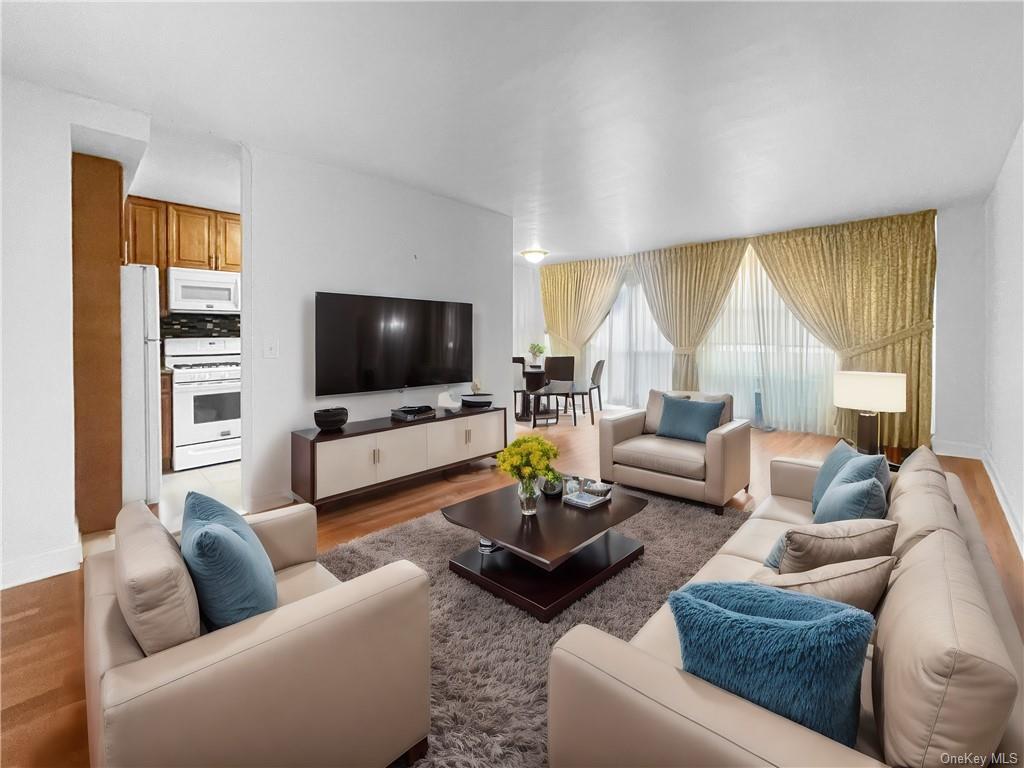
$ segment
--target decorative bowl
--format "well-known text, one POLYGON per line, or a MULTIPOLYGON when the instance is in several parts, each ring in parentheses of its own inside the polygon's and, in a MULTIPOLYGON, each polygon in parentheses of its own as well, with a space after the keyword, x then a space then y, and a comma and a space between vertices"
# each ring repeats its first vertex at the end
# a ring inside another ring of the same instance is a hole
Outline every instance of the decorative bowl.
POLYGON ((461 402, 463 407, 468 408, 489 408, 492 404, 494 395, 490 393, 478 393, 474 394, 465 394, 461 396, 461 402))
POLYGON ((612 485, 598 481, 594 481, 587 484, 584 490, 592 495, 604 498, 609 495, 612 489, 612 485))
POLYGON ((314 411, 314 421, 317 427, 323 431, 331 431, 340 430, 346 423, 348 419, 348 410, 344 407, 334 407, 314 411))
POLYGON ((553 481, 546 479, 540 484, 540 489, 543 494, 548 497, 557 497, 562 494, 563 486, 562 480, 553 481))

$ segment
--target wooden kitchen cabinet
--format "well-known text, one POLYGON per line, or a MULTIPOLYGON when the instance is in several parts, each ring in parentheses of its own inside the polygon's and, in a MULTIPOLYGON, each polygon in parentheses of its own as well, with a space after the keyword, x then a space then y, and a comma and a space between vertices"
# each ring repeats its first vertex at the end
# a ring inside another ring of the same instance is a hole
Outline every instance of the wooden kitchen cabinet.
POLYGON ((173 450, 173 435, 172 431, 173 417, 172 374, 164 371, 161 375, 161 444, 162 468, 165 473, 171 471, 171 462, 173 450))
POLYGON ((241 223, 239 215, 219 212, 216 215, 217 239, 217 248, 215 268, 220 271, 227 271, 240 272, 242 264, 241 223))
POLYGON ((125 228, 127 241, 126 256, 126 263, 153 265, 162 268, 166 268, 166 244, 167 205, 163 202, 144 198, 128 197, 125 206, 125 228))
POLYGON ((146 198, 129 196, 125 203, 124 227, 126 239, 125 252, 125 263, 153 265, 157 267, 159 272, 159 287, 161 316, 168 315, 168 300, 166 286, 167 246, 167 203, 146 198))
POLYGON ((168 233, 167 244, 167 267, 174 267, 200 269, 214 269, 216 262, 217 212, 211 210, 180 205, 171 203, 167 207, 167 227, 168 233))

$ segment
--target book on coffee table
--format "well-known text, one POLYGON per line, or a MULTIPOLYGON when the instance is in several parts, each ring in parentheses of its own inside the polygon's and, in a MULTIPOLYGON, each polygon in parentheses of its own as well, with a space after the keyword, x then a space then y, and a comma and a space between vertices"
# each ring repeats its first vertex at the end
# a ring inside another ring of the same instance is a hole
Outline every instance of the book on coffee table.
POLYGON ((586 509, 591 509, 606 503, 610 500, 610 496, 599 496, 582 491, 563 496, 563 501, 568 504, 586 509))

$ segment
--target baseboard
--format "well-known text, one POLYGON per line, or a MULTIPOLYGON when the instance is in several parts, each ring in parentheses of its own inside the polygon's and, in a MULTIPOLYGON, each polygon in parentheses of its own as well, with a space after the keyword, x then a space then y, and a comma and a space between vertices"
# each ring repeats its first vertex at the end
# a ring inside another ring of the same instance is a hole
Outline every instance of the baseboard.
POLYGON ((80 567, 82 560, 82 547, 80 541, 67 547, 12 561, 5 561, 2 565, 2 574, 0 574, 0 585, 5 589, 76 570, 80 567))
POLYGON ((947 440, 934 436, 932 438, 932 448, 933 452, 939 455, 943 455, 975 459, 982 459, 985 452, 984 448, 980 445, 967 442, 947 440))
POLYGON ((1024 534, 1022 530, 1019 510, 1013 509, 1010 503, 1003 483, 996 469, 991 455, 988 450, 984 450, 982 461, 991 481, 1000 505, 1019 549, 1024 553, 1024 534))

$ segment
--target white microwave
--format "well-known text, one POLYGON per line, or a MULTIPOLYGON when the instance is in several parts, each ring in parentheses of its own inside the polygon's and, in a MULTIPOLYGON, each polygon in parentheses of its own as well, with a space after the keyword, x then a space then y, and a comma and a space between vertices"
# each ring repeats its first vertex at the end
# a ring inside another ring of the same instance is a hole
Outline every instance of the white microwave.
POLYGON ((167 273, 168 305, 170 312, 221 314, 239 314, 241 307, 241 273, 198 269, 176 268, 168 268, 167 273))

